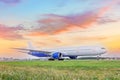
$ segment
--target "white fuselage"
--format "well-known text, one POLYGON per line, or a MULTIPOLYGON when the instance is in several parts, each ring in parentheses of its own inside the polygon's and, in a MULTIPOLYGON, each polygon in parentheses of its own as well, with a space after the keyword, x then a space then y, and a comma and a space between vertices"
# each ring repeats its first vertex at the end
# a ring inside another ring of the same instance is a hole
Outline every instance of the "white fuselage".
POLYGON ((63 48, 49 49, 47 49, 47 51, 58 52, 60 52, 64 54, 64 55, 77 56, 91 56, 100 55, 106 53, 106 49, 104 47, 98 46, 81 46, 79 47, 71 47, 67 48, 69 47, 63 48))

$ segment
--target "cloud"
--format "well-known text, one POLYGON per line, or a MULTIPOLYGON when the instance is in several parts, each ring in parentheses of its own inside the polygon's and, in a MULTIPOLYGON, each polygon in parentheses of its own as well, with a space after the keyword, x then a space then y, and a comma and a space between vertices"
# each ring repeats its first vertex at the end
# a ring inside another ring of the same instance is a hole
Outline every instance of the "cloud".
POLYGON ((107 15, 103 16, 102 15, 98 21, 99 24, 104 24, 114 22, 118 22, 120 18, 120 16, 118 16, 119 12, 118 14, 116 13, 120 11, 119 10, 118 7, 119 9, 118 5, 120 2, 119 0, 114 0, 116 1, 112 1, 109 3, 109 7, 108 5, 106 6, 102 9, 101 9, 99 13, 101 14, 105 14, 107 15), (110 13, 108 14, 106 14, 106 12, 107 11, 110 13))
POLYGON ((41 45, 42 46, 49 46, 50 45, 51 47, 51 43, 54 43, 54 45, 58 44, 57 45, 62 43, 62 41, 58 39, 52 38, 48 38, 50 39, 45 39, 47 40, 37 42, 37 44, 41 45))
POLYGON ((0 0, 0 2, 2 2, 8 4, 15 4, 20 2, 22 0, 0 0))
POLYGON ((74 38, 75 40, 80 41, 80 40, 83 41, 94 41, 92 40, 97 41, 95 40, 99 41, 98 40, 100 41, 108 39, 108 37, 102 36, 93 36, 89 37, 91 36, 88 36, 84 37, 78 37, 74 38))
POLYGON ((105 17, 104 17, 100 20, 98 20, 99 25, 100 24, 104 24, 108 23, 117 22, 120 20, 118 19, 113 19, 105 17))
POLYGON ((98 16, 95 12, 88 11, 90 12, 86 12, 82 14, 78 14, 74 15, 63 16, 52 14, 44 15, 48 17, 44 19, 38 21, 39 25, 40 26, 36 26, 38 27, 34 28, 32 32, 33 36, 37 35, 36 36, 42 35, 45 34, 43 35, 48 34, 46 35, 57 34, 63 32, 65 32, 75 28, 76 27, 82 28, 83 29, 91 27, 92 24, 96 23, 99 18, 99 14, 98 16))
POLYGON ((5 39, 13 40, 18 39, 23 39, 23 37, 19 32, 19 31, 25 29, 21 26, 11 27, 5 26, 7 25, 0 24, 0 38, 5 39))
POLYGON ((111 10, 113 6, 117 3, 118 0, 114 1, 111 1, 108 5, 101 7, 101 8, 88 11, 81 13, 74 14, 70 15, 66 15, 66 16, 54 14, 47 14, 42 16, 45 17, 37 21, 38 24, 39 25, 33 28, 32 29, 28 35, 30 36, 34 36, 49 35, 54 35, 65 32, 78 28, 81 29, 86 29, 92 27, 92 25, 97 25, 95 24, 100 22, 102 23, 106 22, 110 22, 110 20, 104 19, 104 22, 102 22, 103 18, 102 18, 107 12, 111 10))
POLYGON ((91 25, 96 22, 96 21, 98 17, 94 12, 88 11, 90 12, 86 12, 82 14, 70 15, 66 16, 62 16, 53 14, 48 14, 44 16, 46 16, 48 17, 41 20, 36 21, 38 22, 39 26, 38 26, 35 28, 34 28, 32 32, 33 36, 39 36, 39 34, 41 35, 45 34, 43 35, 48 34, 46 35, 57 34, 63 32, 68 31, 73 28, 74 30, 74 27, 85 28, 91 27, 89 26, 91 25))

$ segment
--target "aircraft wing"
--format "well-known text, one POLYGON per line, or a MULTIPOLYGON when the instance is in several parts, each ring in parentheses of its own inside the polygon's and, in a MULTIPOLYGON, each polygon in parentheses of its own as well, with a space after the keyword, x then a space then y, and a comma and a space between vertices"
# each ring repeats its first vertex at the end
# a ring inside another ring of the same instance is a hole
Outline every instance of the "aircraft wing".
POLYGON ((36 50, 31 49, 19 48, 11 48, 14 49, 24 51, 34 51, 42 53, 46 53, 49 54, 53 52, 48 51, 36 50))

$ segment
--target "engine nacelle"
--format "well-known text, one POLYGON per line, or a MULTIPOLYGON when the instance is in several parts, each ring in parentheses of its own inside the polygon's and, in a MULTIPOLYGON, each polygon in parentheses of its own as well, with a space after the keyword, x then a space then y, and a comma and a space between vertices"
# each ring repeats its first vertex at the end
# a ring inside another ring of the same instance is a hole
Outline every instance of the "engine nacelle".
POLYGON ((54 52, 53 54, 52 52, 52 58, 55 59, 60 59, 62 57, 62 53, 58 52, 54 52))

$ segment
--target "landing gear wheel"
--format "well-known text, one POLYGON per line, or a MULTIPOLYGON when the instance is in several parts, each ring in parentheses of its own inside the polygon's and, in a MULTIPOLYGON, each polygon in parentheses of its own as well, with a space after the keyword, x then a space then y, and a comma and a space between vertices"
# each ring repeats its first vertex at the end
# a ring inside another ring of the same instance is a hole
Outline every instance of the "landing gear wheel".
POLYGON ((54 61, 54 59, 52 58, 50 58, 47 60, 54 61))
POLYGON ((61 58, 59 59, 57 59, 63 61, 65 59, 61 58))

